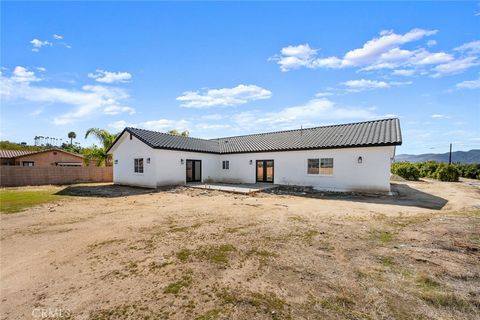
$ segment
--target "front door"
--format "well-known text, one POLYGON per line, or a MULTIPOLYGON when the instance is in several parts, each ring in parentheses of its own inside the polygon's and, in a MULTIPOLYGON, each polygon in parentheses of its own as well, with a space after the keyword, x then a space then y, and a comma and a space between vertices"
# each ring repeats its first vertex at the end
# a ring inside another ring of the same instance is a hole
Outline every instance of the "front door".
POLYGON ((257 160, 256 163, 256 181, 259 182, 266 182, 273 183, 274 181, 274 160, 257 160))
POLYGON ((201 160, 188 160, 187 158, 186 163, 186 181, 189 182, 200 182, 201 180, 201 160))

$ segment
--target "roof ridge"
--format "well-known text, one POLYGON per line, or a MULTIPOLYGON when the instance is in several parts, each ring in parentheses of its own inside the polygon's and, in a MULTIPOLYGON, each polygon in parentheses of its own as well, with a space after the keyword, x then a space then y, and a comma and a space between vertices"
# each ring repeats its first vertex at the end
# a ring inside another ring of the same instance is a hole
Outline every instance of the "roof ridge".
POLYGON ((182 138, 192 139, 204 141, 209 142, 216 142, 215 139, 207 139, 194 137, 177 135, 169 133, 158 131, 151 130, 140 128, 130 127, 126 127, 127 130, 130 129, 144 131, 155 133, 158 133, 170 136, 182 138))
POLYGON ((374 120, 362 121, 348 123, 336 124, 320 126, 306 128, 294 129, 276 131, 266 132, 247 134, 235 136, 229 136, 217 138, 209 139, 212 140, 218 140, 231 138, 242 137, 252 136, 259 135, 266 135, 280 133, 299 131, 306 130, 310 130, 322 128, 337 127, 354 125, 361 124, 376 122, 394 120, 399 120, 399 118, 395 117, 391 118, 383 118, 374 120))

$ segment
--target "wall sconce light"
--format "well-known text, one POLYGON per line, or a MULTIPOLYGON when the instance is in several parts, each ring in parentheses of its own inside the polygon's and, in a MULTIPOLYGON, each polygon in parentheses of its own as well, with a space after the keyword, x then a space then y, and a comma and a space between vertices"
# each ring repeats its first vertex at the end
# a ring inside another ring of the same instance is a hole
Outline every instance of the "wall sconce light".
POLYGON ((118 164, 118 159, 115 159, 114 162, 114 164, 118 164))
POLYGON ((253 160, 249 160, 249 164, 252 165, 253 164, 253 160))
POLYGON ((363 160, 362 156, 359 156, 357 162, 360 164, 362 164, 363 160))
POLYGON ((147 164, 150 164, 150 158, 147 158, 147 164))
POLYGON ((183 166, 184 163, 184 159, 181 159, 180 162, 183 166))

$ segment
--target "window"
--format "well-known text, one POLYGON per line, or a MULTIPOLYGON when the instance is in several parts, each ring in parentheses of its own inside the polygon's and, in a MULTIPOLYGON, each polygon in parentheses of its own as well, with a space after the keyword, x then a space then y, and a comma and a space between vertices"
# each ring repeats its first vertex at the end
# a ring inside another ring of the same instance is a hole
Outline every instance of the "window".
POLYGON ((229 170, 229 162, 227 159, 226 161, 222 161, 222 169, 225 170, 229 170))
POLYGON ((319 174, 319 159, 308 159, 308 174, 319 174))
POLYGON ((319 159, 308 159, 307 173, 310 174, 331 175, 333 175, 333 158, 321 158, 319 159))
POLYGON ((323 175, 333 175, 333 158, 321 158, 320 161, 320 174, 323 175))
POLYGON ((23 166, 33 167, 34 165, 34 161, 23 161, 22 163, 22 167, 23 166))
POLYGON ((137 173, 142 173, 144 172, 143 159, 144 158, 135 158, 134 161, 134 172, 137 173))

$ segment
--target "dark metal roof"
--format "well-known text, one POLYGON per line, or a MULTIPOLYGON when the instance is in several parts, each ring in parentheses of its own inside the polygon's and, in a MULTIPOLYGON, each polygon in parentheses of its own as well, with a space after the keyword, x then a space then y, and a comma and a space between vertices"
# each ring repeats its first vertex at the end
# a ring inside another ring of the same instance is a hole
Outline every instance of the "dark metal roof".
POLYGON ((174 135, 141 129, 127 128, 125 130, 153 148, 224 154, 233 153, 240 153, 318 149, 344 148, 377 146, 400 145, 402 141, 399 119, 394 118, 354 123, 334 125, 302 129, 228 137, 208 140, 174 135))

